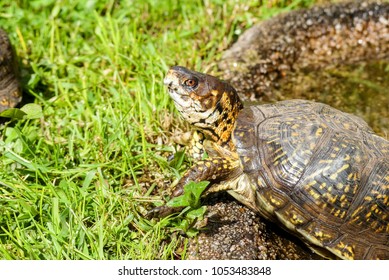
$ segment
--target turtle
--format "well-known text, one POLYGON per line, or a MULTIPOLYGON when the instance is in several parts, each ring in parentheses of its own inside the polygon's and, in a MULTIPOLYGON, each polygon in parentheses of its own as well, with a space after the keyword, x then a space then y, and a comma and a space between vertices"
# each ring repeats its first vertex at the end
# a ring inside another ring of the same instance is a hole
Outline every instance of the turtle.
MULTIPOLYGON (((206 193, 226 191, 236 199, 263 217, 275 223, 299 238, 315 252, 327 258, 336 259, 389 259, 389 141, 375 134, 365 121, 354 115, 343 112, 328 105, 313 101, 293 99, 258 105, 244 105, 235 89, 228 83, 214 76, 190 70, 181 66, 173 66, 167 73, 164 82, 181 116, 199 132, 205 136, 202 146, 208 157, 198 160, 186 171, 172 191, 171 198, 184 194, 184 187, 188 182, 210 181, 206 193)), ((163 205, 150 210, 150 216, 165 216, 180 210, 163 205)))
POLYGON ((19 81, 18 76, 18 72, 15 54, 7 34, 4 30, 0 28, 0 112, 1 112, 9 108, 15 107, 21 100, 21 90, 19 81))

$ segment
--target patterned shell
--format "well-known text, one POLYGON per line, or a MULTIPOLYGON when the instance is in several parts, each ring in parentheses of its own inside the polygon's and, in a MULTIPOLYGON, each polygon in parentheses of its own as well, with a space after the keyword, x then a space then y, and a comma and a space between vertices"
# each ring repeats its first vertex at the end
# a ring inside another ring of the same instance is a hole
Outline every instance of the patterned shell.
POLYGON ((21 92, 19 84, 17 77, 17 70, 15 58, 13 52, 13 50, 6 32, 0 28, 0 112, 1 112, 8 108, 13 107, 21 100, 21 92))
POLYGON ((247 107, 240 112, 234 133, 234 140, 244 170, 257 190, 257 210, 270 219, 281 223, 288 229, 311 244, 325 249, 338 257, 346 259, 389 259, 389 142, 373 133, 366 123, 358 117, 342 112, 323 104, 299 100, 290 100, 271 104, 247 107))

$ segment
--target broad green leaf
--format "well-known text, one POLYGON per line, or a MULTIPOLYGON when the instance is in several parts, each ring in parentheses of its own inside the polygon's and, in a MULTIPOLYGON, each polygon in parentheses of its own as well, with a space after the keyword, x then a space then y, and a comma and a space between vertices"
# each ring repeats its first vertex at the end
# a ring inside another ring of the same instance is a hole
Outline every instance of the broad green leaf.
POLYGON ((9 108, 11 109, 7 109, 0 113, 0 117, 3 117, 13 119, 23 119, 26 114, 25 112, 17 108, 9 108))
POLYGON ((166 205, 170 207, 184 207, 189 205, 187 201, 188 201, 187 196, 183 195, 182 196, 176 197, 175 197, 167 202, 166 205))
POLYGON ((204 206, 199 207, 201 208, 194 209, 188 212, 187 213, 187 217, 193 219, 198 219, 196 218, 202 219, 202 218, 204 215, 206 211, 206 207, 204 206))
POLYGON ((20 110, 24 112, 26 114, 25 118, 31 119, 35 119, 40 118, 43 116, 42 112, 42 108, 40 105, 32 103, 31 103, 24 105, 20 110))
POLYGON ((208 186, 209 182, 205 181, 201 182, 197 183, 193 182, 189 182, 188 184, 184 186, 184 194, 178 197, 176 197, 170 200, 167 204, 167 206, 172 207, 184 207, 188 206, 195 207, 199 205, 200 199, 202 193, 206 188, 208 186))
POLYGON ((33 119, 40 118, 43 116, 42 112, 42 108, 39 104, 30 103, 25 105, 21 108, 20 109, 16 108, 11 108, 7 109, 0 113, 0 117, 3 117, 13 119, 17 119, 19 120, 27 118, 28 119, 33 119))

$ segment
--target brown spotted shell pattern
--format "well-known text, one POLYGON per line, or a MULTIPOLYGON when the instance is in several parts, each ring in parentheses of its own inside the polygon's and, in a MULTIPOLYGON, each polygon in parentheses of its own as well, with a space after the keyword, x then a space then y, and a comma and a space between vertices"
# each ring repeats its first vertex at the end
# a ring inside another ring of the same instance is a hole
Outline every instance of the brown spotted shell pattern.
POLYGON ((233 137, 244 171, 249 177, 256 190, 256 209, 268 218, 284 225, 284 227, 318 249, 324 248, 339 258, 348 259, 389 259, 389 142, 373 133, 363 120, 355 116, 342 112, 323 104, 300 100, 289 100, 272 104, 247 107, 240 112, 233 137))

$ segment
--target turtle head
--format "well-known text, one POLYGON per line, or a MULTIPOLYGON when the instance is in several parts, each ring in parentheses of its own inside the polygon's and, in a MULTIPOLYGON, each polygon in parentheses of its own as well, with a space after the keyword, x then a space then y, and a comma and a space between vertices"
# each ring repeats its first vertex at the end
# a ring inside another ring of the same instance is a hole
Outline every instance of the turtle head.
POLYGON ((239 112, 243 107, 238 95, 233 87, 229 84, 213 76, 193 71, 180 66, 174 66, 168 72, 163 82, 167 87, 170 95, 174 101, 177 108, 185 120, 189 122, 206 135, 219 144, 223 145, 229 142, 236 118, 239 112))

